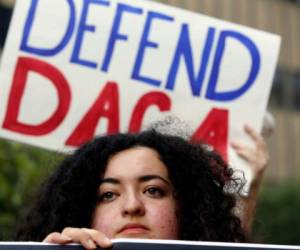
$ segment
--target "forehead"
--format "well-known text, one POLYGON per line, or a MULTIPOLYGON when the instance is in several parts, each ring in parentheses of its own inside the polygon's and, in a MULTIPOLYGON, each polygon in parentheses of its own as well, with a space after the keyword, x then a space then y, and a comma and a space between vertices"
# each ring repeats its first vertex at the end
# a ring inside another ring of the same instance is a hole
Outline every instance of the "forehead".
POLYGON ((168 172, 167 168, 164 163, 160 160, 158 152, 152 149, 147 147, 140 146, 121 151, 116 154, 110 158, 107 165, 106 170, 104 174, 104 178, 107 177, 114 177, 118 178, 129 177, 133 177, 142 175, 155 174, 160 175, 166 177, 168 176, 168 172))

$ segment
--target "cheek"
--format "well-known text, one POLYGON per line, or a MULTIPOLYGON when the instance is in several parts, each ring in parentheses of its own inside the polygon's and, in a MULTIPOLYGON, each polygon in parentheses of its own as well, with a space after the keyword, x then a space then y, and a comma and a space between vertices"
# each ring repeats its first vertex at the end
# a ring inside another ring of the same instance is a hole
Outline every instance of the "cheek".
POLYGON ((116 214, 114 209, 109 209, 101 207, 97 207, 95 210, 92 222, 92 228, 102 232, 103 233, 108 237, 111 238, 113 237, 113 233, 112 222, 116 220, 116 214))
POLYGON ((178 239, 179 235, 178 221, 177 219, 175 205, 171 203, 172 204, 166 203, 168 204, 163 204, 154 208, 153 209, 151 213, 149 213, 150 217, 148 217, 152 220, 151 223, 156 230, 155 229, 156 237, 156 238, 161 239, 178 239))

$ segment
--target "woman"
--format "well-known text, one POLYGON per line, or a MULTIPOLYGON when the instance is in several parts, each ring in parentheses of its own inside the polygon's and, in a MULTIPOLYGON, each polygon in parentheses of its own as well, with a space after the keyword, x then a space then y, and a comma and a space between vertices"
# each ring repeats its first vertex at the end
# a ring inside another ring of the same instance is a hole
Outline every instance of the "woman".
POLYGON ((232 172, 218 155, 199 144, 192 144, 179 137, 159 134, 152 129, 135 135, 131 134, 121 134, 100 137, 83 146, 72 155, 66 158, 44 185, 35 203, 17 232, 17 240, 29 240, 61 243, 78 242, 88 249, 94 249, 98 245, 102 247, 109 247, 111 243, 109 239, 122 237, 213 241, 234 242, 244 242, 245 238, 240 221, 234 214, 233 210, 236 203, 236 195, 227 191, 236 190, 238 184, 232 177, 232 172))

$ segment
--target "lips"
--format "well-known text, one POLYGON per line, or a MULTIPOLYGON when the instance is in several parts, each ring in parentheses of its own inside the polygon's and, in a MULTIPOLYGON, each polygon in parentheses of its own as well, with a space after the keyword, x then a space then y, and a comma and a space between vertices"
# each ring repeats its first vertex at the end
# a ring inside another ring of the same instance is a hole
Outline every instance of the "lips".
POLYGON ((127 224, 120 229, 118 233, 121 234, 128 235, 133 234, 131 235, 138 234, 142 234, 146 233, 149 229, 145 226, 141 224, 137 223, 130 223, 128 224, 127 224))

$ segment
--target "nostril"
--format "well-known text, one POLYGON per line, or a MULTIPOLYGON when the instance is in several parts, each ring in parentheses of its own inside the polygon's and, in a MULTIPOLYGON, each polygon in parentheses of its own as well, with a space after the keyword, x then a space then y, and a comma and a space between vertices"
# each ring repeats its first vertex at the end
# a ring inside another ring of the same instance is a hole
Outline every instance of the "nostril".
POLYGON ((136 203, 127 204, 127 206, 124 206, 123 209, 123 214, 126 215, 140 215, 144 214, 145 208, 144 210, 144 205, 140 202, 134 202, 136 203))

